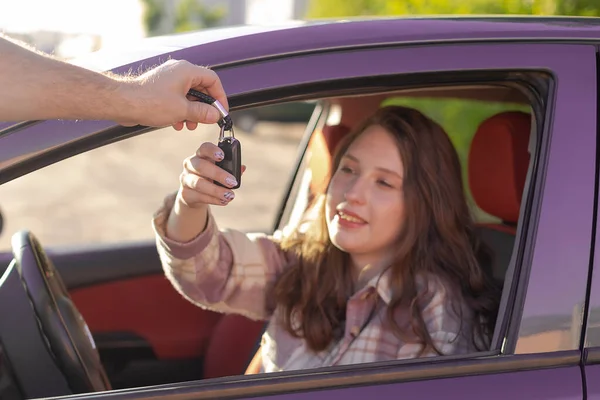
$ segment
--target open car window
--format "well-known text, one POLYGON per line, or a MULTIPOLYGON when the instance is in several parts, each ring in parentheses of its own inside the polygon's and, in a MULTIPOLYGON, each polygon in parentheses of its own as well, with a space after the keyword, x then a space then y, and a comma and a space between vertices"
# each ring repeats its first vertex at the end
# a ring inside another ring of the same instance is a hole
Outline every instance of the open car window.
MULTIPOLYGON (((521 269, 517 256, 519 247, 524 243, 519 241, 518 232, 521 225, 530 223, 526 208, 531 169, 536 164, 536 147, 540 134, 538 130, 541 124, 537 120, 543 113, 539 105, 528 100, 527 89, 523 86, 512 93, 512 99, 493 85, 488 87, 488 91, 474 84, 480 92, 474 95, 465 96, 460 92, 471 89, 468 85, 453 92, 449 89, 441 95, 435 91, 444 91, 433 84, 422 89, 429 89, 432 94, 411 95, 410 90, 405 94, 402 90, 379 93, 356 95, 349 93, 345 96, 322 99, 323 104, 328 106, 328 113, 311 137, 306 153, 300 163, 293 187, 295 196, 288 199, 278 228, 289 231, 303 222, 313 218, 311 201, 325 189, 327 178, 333 172, 331 163, 336 146, 344 135, 349 134, 362 118, 355 118, 356 111, 366 117, 380 107, 388 105, 403 105, 419 110, 442 126, 453 144, 461 162, 464 190, 470 205, 479 238, 492 254, 481 256, 480 265, 503 289, 503 300, 492 350, 499 351, 506 326, 501 322, 507 307, 512 307, 512 300, 508 298, 513 281, 521 269), (344 114, 354 116, 347 118, 344 114)), ((520 351, 535 343, 536 339, 535 335, 520 341, 520 351)))
MULTIPOLYGON (((87 152, 34 172, 0 186, 1 209, 4 215, 4 235, 0 236, 0 251, 10 251, 11 232, 28 229, 35 233, 45 246, 72 246, 154 240, 150 222, 152 216, 166 195, 177 190, 183 159, 192 155, 204 141, 217 141, 219 130, 216 124, 212 126, 200 126, 194 131, 176 131, 170 128, 161 129, 87 152), (35 202, 23 201, 34 198, 35 202)), ((213 207, 214 213, 221 227, 266 232, 271 230, 295 163, 298 146, 316 103, 294 102, 245 110, 233 115, 248 131, 235 126, 235 133, 242 143, 242 161, 247 167, 240 190, 236 190, 236 199, 227 208, 213 207)))

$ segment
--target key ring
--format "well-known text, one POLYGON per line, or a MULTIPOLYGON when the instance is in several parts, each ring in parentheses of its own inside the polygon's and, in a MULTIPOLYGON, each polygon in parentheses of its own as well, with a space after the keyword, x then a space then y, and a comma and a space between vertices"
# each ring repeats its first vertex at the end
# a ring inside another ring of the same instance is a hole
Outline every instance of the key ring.
MULTIPOLYGON (((219 140, 219 142, 225 139, 224 133, 226 129, 225 128, 225 124, 222 124, 220 127, 219 140)), ((230 134, 231 132, 230 137, 236 138, 235 137, 233 126, 233 124, 229 130, 230 134)))
POLYGON ((224 136, 224 130, 231 131, 231 134, 234 138, 233 126, 233 122, 230 115, 224 108, 219 101, 208 95, 202 92, 192 89, 190 89, 187 94, 196 98, 202 102, 214 106, 218 110, 221 115, 221 119, 217 123, 221 129, 219 138, 222 139, 224 136))

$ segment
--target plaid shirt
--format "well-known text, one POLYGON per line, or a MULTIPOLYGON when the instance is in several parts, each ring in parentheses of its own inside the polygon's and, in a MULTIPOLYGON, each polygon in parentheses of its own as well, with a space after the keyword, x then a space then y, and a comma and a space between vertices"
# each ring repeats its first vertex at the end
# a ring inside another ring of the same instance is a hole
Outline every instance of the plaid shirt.
MULTIPOLYGON (((340 339, 323 351, 316 353, 308 349, 304 340, 293 337, 278 323, 278 309, 268 302, 265 294, 284 269, 295 262, 293 256, 281 250, 276 239, 262 234, 246 234, 233 230, 219 231, 210 212, 206 230, 190 242, 178 243, 166 238, 165 231, 166 222, 175 197, 171 194, 153 217, 153 226, 156 233, 158 251, 167 277, 175 287, 185 298, 203 308, 223 313, 237 313, 255 320, 268 320, 269 324, 262 338, 262 372, 269 372, 399 359, 417 358, 422 346, 415 343, 406 343, 399 339, 387 321, 386 307, 375 304, 389 305, 391 298, 388 273, 375 277, 348 300, 345 329, 340 339)), ((444 355, 463 354, 475 352, 471 337, 471 313, 465 304, 456 300, 438 278, 418 279, 419 291, 425 290, 431 294, 427 303, 420 306, 426 326, 434 344, 444 355), (463 322, 457 317, 456 307, 462 310, 463 322)), ((409 313, 400 309, 396 314, 396 322, 401 326, 406 326, 409 313)), ((436 352, 428 351, 421 356, 436 356, 436 352)))

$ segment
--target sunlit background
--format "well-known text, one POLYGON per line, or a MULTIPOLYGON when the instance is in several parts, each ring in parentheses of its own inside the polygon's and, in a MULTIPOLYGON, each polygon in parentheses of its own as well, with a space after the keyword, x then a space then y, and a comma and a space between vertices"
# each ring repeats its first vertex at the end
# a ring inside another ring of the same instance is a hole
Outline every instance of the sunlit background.
POLYGON ((295 19, 304 19, 308 8, 308 0, 51 0, 0 0, 0 30, 10 36, 18 38, 33 45, 39 49, 67 59, 104 48, 120 48, 125 47, 144 37, 195 30, 213 27, 252 24, 270 24, 295 19))
POLYGON ((249 24, 274 24, 292 20, 345 17, 439 14, 523 14, 600 16, 600 0, 274 0, 0 0, 0 31, 20 39, 57 56, 68 59, 106 47, 114 48, 127 46, 144 37, 216 27, 249 24))

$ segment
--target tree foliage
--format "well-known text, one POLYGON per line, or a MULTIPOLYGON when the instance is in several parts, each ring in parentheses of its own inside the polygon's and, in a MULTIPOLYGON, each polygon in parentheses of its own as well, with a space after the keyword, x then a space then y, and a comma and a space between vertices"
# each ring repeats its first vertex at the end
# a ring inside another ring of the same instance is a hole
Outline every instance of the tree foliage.
POLYGON ((144 9, 143 20, 144 25, 147 33, 151 35, 159 31, 161 22, 164 14, 164 5, 162 0, 143 0, 144 9))
POLYGON ((190 31, 213 27, 217 26, 224 16, 226 12, 224 8, 208 8, 196 0, 181 0, 176 8, 175 19, 175 32, 181 32, 190 31))
POLYGON ((163 31, 162 26, 168 16, 166 12, 166 8, 168 0, 142 0, 144 5, 144 14, 143 19, 147 34, 151 36, 159 34, 167 34, 175 32, 183 32, 197 30, 217 26, 226 15, 227 10, 222 7, 208 7, 204 5, 198 0, 174 0, 175 7, 173 19, 169 25, 173 29, 169 31, 163 31))
POLYGON ((308 13, 308 18, 324 18, 370 16, 382 16, 458 14, 490 14, 539 15, 561 15, 600 16, 600 0, 460 0, 371 0, 311 0, 308 13))

